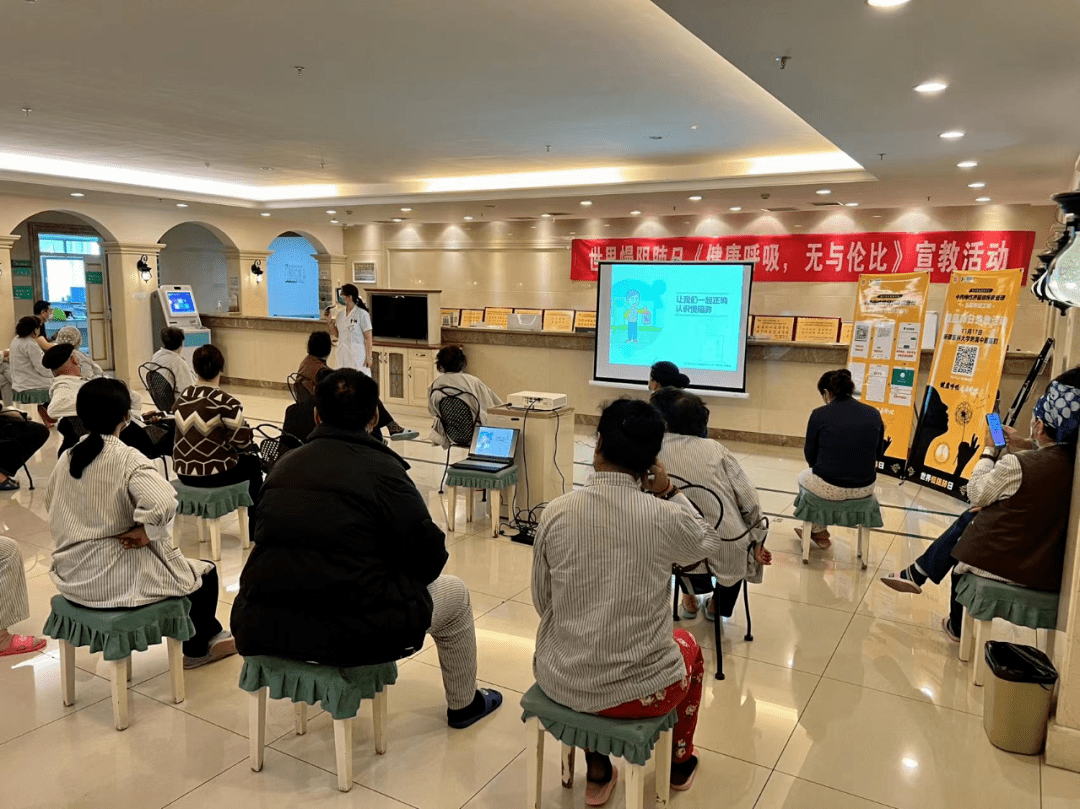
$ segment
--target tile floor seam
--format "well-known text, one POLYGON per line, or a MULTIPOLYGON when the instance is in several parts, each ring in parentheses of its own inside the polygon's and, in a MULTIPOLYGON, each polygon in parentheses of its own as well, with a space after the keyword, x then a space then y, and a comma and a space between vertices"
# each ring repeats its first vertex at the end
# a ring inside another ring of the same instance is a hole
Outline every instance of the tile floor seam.
POLYGON ((0 747, 37 731, 50 725, 68 718, 88 708, 98 704, 106 700, 110 700, 112 696, 104 696, 81 707, 69 706, 75 709, 55 718, 43 723, 0 743, 0 747))
POLYGON ((528 747, 527 745, 518 753, 479 789, 456 809, 463 809, 485 789, 521 756, 527 752, 528 747))
MULTIPOLYGON (((208 719, 186 711, 181 707, 184 703, 175 703, 171 701, 171 697, 163 699, 144 693, 140 691, 135 691, 139 696, 149 699, 163 706, 177 710, 185 716, 202 722, 235 735, 249 742, 249 736, 238 732, 230 728, 218 724, 208 719)), ((286 731, 285 733, 271 740, 267 739, 266 744, 269 745, 278 741, 290 732, 286 731)), ((154 679, 163 675, 156 675, 154 679)))
POLYGON ((191 789, 167 803, 162 805, 159 809, 165 809, 174 804, 193 792, 207 785, 216 779, 226 774, 237 767, 246 763, 244 758, 222 772, 213 776, 206 781, 197 785, 191 789))
POLYGON ((859 683, 855 683, 832 676, 823 674, 822 678, 833 682, 864 689, 888 696, 896 697, 934 708, 953 711, 964 715, 981 717, 983 713, 981 709, 977 712, 940 704, 940 703, 916 698, 886 690, 882 688, 859 683))

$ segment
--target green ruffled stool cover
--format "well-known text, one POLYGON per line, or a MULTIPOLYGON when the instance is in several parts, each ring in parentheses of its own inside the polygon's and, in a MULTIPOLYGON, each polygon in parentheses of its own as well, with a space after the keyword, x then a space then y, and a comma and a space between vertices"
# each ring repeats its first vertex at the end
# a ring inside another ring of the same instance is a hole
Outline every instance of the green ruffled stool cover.
POLYGON ((523 709, 522 722, 534 716, 538 717, 545 730, 565 744, 607 755, 619 757, 637 765, 646 764, 661 733, 674 727, 677 721, 676 709, 660 717, 637 719, 613 719, 575 711, 551 700, 535 683, 523 696, 520 704, 523 709))
POLYGON ((177 495, 179 514, 195 516, 208 519, 213 519, 232 513, 240 508, 253 505, 249 492, 249 487, 246 481, 214 488, 200 488, 188 486, 175 479, 172 483, 177 495))
POLYGON ((122 609, 93 609, 74 604, 59 594, 51 598, 51 613, 44 626, 43 633, 52 638, 66 641, 77 647, 88 646, 91 652, 102 652, 106 661, 124 660, 134 651, 145 651, 152 645, 160 644, 166 636, 185 642, 195 636, 195 627, 189 616, 190 602, 187 597, 170 598, 141 607, 122 609))
POLYGON ((13 391, 13 398, 15 402, 29 404, 47 404, 50 400, 50 394, 48 389, 33 389, 22 391, 13 391))
POLYGON ((864 498, 836 501, 827 500, 814 495, 800 487, 799 492, 795 499, 794 517, 799 520, 812 522, 820 525, 833 526, 879 528, 883 526, 880 508, 876 497, 872 495, 864 498))
POLYGON ((1001 618, 1014 625, 1037 629, 1054 629, 1057 625, 1059 593, 1035 590, 990 579, 969 572, 962 575, 957 585, 956 598, 975 620, 985 621, 1001 618))
POLYGON ((472 489, 490 489, 501 490, 518 483, 518 469, 515 464, 497 472, 485 472, 469 469, 459 469, 452 465, 448 469, 445 485, 464 487, 472 489))
POLYGON ((245 657, 239 684, 242 690, 254 693, 263 687, 268 687, 271 699, 290 699, 293 703, 320 704, 335 720, 352 718, 358 714, 361 700, 372 699, 385 688, 395 683, 397 678, 396 662, 346 668, 302 662, 271 656, 258 655, 245 657))

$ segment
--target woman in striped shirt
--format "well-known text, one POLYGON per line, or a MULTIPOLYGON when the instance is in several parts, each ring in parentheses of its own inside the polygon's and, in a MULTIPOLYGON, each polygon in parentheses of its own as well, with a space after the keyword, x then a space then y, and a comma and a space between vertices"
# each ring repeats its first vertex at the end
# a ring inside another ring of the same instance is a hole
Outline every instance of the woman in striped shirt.
MULTIPOLYGON (((533 603, 540 617, 533 668, 539 686, 550 698, 577 711, 617 718, 660 716, 677 709, 679 718, 673 733, 672 789, 683 790, 691 787, 698 762, 692 745, 703 681, 703 657, 692 635, 684 629, 672 630, 669 603, 672 564, 690 565, 719 551, 720 538, 700 517, 688 499, 670 484, 663 466, 657 462, 665 427, 660 415, 646 402, 624 399, 608 404, 600 418, 593 473, 583 488, 557 498, 545 509, 535 541, 532 586, 533 603)), ((586 804, 597 807, 607 801, 618 778, 607 756, 588 752, 586 804)))
POLYGON ((171 541, 176 505, 174 490, 143 454, 121 442, 118 436, 130 419, 131 398, 122 381, 102 377, 84 383, 77 396, 77 414, 90 434, 60 457, 50 477, 45 496, 54 544, 50 574, 61 595, 76 604, 95 609, 135 608, 173 597, 188 596, 195 637, 183 643, 184 668, 194 668, 235 653, 235 642, 216 619, 218 576, 213 563, 186 559, 171 541))

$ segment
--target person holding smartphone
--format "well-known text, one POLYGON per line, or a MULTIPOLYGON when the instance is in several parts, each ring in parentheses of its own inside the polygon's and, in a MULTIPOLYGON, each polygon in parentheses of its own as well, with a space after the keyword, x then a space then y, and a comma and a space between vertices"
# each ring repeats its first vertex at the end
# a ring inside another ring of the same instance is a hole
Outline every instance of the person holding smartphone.
POLYGON ((1073 368, 1052 381, 1033 409, 1029 439, 1021 438, 1014 429, 988 423, 981 456, 969 479, 967 494, 972 508, 962 514, 911 566, 882 578, 882 583, 899 592, 919 594, 928 579, 938 585, 953 570, 953 598, 949 618, 943 619, 943 628, 954 641, 959 641, 963 608, 955 600, 956 582, 966 572, 1039 590, 1056 591, 1060 588, 1077 436, 1080 431, 1080 368, 1073 368))
POLYGON ((357 287, 352 284, 345 284, 340 289, 339 300, 346 307, 333 317, 328 309, 326 317, 331 335, 338 340, 336 361, 337 368, 352 368, 360 371, 368 376, 372 376, 372 323, 369 310, 361 298, 357 287))

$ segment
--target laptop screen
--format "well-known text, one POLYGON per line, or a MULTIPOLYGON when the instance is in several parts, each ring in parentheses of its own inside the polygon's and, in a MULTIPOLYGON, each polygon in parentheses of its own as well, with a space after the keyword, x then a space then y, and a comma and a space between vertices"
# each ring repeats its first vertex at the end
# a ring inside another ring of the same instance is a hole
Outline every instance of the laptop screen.
POLYGON ((471 450, 473 455, 497 458, 512 459, 515 451, 518 433, 517 429, 479 425, 475 428, 471 450))

